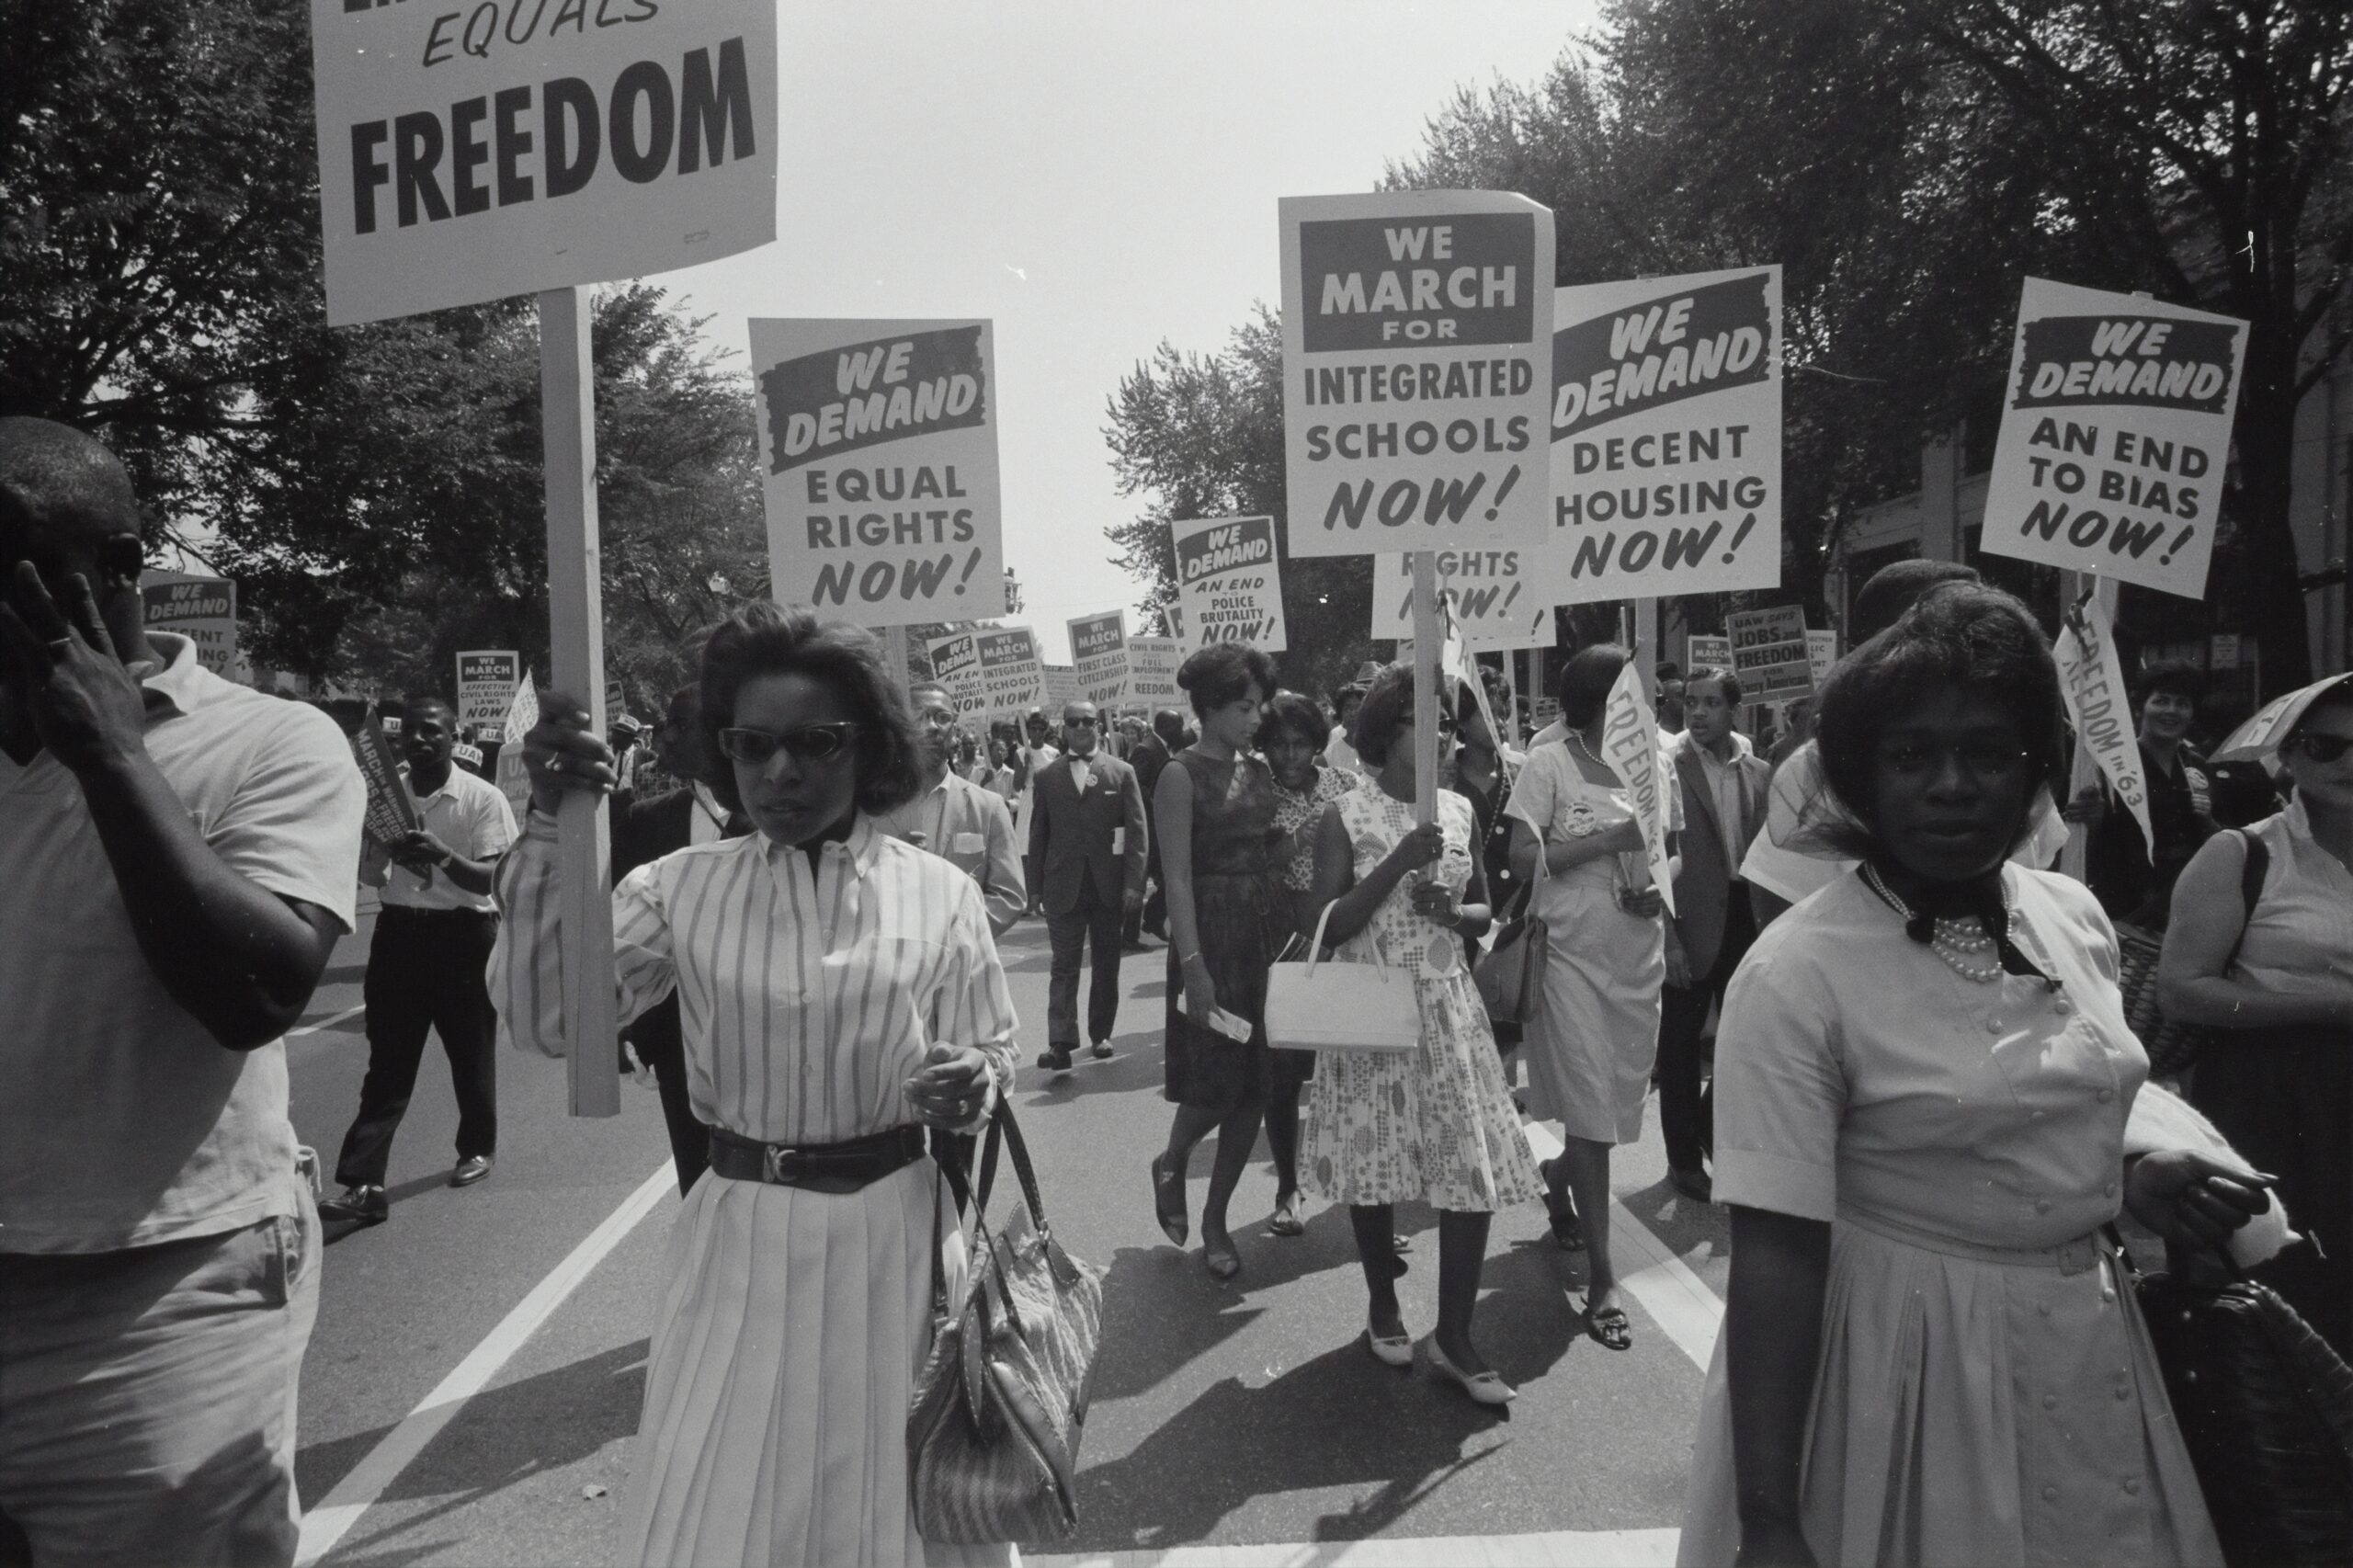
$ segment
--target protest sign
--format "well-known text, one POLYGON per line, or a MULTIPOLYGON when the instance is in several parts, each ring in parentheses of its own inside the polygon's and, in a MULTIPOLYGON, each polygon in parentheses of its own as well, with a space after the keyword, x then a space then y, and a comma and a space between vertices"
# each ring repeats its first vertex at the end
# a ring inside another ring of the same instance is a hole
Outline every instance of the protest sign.
MULTIPOLYGON (((1553 644, 1549 564, 1535 549, 1468 551, 1441 550, 1434 552, 1441 597, 1448 602, 1456 633, 1467 648, 1478 652, 1505 651, 1553 644)), ((1404 553, 1379 557, 1375 563, 1370 637, 1408 641, 1412 635, 1412 557, 1404 553)))
POLYGON ((233 580, 157 571, 142 574, 141 593, 145 627, 190 639, 203 669, 228 679, 236 662, 235 586, 233 580))
POLYGON ((540 709, 536 688, 528 670, 524 670, 515 684, 501 720, 501 748, 495 760, 494 781, 506 799, 519 824, 529 808, 531 789, 525 759, 523 739, 539 722, 540 709))
POLYGON ((1803 607, 1785 606, 1763 610, 1736 612, 1726 617, 1733 668, 1741 679, 1746 701, 1762 702, 1811 692, 1814 685, 1803 607))
POLYGON ((1245 642, 1269 654, 1287 649, 1275 533, 1271 517, 1178 520, 1171 525, 1183 611, 1183 634, 1189 647, 1198 648, 1220 642, 1245 642))
POLYGON ((2079 746, 2090 755, 2141 828, 2144 853, 2154 845, 2147 788, 2128 686, 2108 612, 2096 595, 2086 595, 2083 602, 2070 608, 2052 650, 2070 721, 2079 746))
POLYGON ((777 10, 765 0, 710 0, 665 7, 650 0, 382 6, 361 0, 311 0, 316 133, 328 321, 347 324, 688 267, 747 250, 775 237, 777 10))
POLYGON ((749 324, 774 597, 780 602, 807 602, 823 617, 874 628, 984 619, 1005 613, 996 435, 997 405, 990 323, 968 321, 754 320, 749 324))
POLYGON ((1667 841, 1669 807, 1665 792, 1673 784, 1662 752, 1658 726, 1636 664, 1630 660, 1622 667, 1605 702, 1602 757, 1626 789, 1629 806, 1643 835, 1648 880, 1659 888, 1670 915, 1676 913, 1667 841))
POLYGON ((960 715, 983 715, 983 700, 975 633, 969 628, 926 639, 923 645, 936 679, 948 689, 960 715))
POLYGON ((1563 603, 1776 586, 1781 566, 1781 279, 1779 266, 1560 289, 1556 297, 1552 365, 1550 544, 1564 553, 1563 603))
POLYGON ((1687 635, 1684 666, 1687 672, 1706 668, 1730 669, 1732 663, 1731 642, 1728 636, 1693 633, 1687 635))
POLYGON ((367 800, 362 829, 365 838, 380 850, 388 849, 419 826, 419 814, 382 725, 363 722, 352 737, 353 755, 366 789, 367 800))
POLYGON ((2107 576, 2197 599, 2204 596, 2246 340, 2246 323, 2170 304, 2029 278, 2025 281, 1998 443, 1989 481, 1981 544, 1988 551, 2107 576))
POLYGON ((1552 329, 1553 224, 1550 211, 1517 194, 1467 191, 1396 191, 1358 196, 1289 198, 1280 200, 1289 555, 1302 557, 1531 545, 1547 525, 1547 354, 1552 329))
POLYGON ((1086 700, 1076 666, 1041 664, 1040 667, 1040 704, 1050 718, 1059 726, 1063 708, 1071 702, 1086 700))
POLYGON ((983 629, 974 633, 974 648, 982 709, 989 722, 1006 718, 1020 719, 1041 700, 1042 673, 1034 634, 1029 627, 983 629))
POLYGON ((1834 630, 1809 629, 1806 632, 1806 640, 1809 667, 1813 684, 1818 687, 1826 676, 1838 656, 1838 633, 1834 630))
POLYGON ((460 724, 479 726, 477 733, 485 733, 506 719, 522 673, 519 653, 513 651, 461 651, 456 654, 458 718, 460 724))
POLYGON ((1123 611, 1116 610, 1100 615, 1071 619, 1067 624, 1083 698, 1103 706, 1116 706, 1129 699, 1128 659, 1123 611))
POLYGON ((1176 637, 1136 637, 1127 640, 1130 676, 1130 700, 1147 710, 1178 705, 1183 694, 1175 678, 1186 654, 1184 647, 1176 637))

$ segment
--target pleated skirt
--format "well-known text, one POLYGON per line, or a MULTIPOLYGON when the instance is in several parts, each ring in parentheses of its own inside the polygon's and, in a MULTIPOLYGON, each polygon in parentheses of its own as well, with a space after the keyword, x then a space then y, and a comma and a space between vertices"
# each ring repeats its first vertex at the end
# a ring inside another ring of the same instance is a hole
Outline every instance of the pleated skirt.
POLYGON ((1008 1563, 1010 1546, 963 1547, 926 1543, 916 1531, 911 1508, 905 1431, 914 1380, 931 1337, 934 1165, 924 1159, 856 1194, 832 1195, 706 1176, 687 1198, 669 1240, 666 1290, 652 1336, 643 1412, 623 1515, 626 1560, 646 1565, 1008 1563))
MULTIPOLYGON (((1834 1226, 1820 1355, 1805 1441, 1801 1520, 1809 1545, 1821 1564, 1983 1568, 2090 1564, 2161 1568, 2221 1562, 2221 1551, 2136 1302, 2105 1248, 2075 1271, 2047 1262, 2005 1262, 1919 1245, 1842 1218, 1834 1226)), ((1706 1382, 1677 1561, 1688 1568, 1733 1563, 1739 1540, 1724 1336, 1720 1334, 1706 1382)))

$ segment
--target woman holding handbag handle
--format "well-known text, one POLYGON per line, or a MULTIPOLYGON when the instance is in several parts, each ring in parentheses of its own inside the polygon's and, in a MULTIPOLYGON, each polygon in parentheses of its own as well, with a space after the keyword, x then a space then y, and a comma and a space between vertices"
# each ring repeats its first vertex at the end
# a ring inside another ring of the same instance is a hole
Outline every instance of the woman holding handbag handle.
MULTIPOLYGON (((1373 1357, 1392 1367, 1410 1366, 1414 1353, 1395 1290, 1393 1205, 1417 1198, 1440 1210, 1439 1320, 1427 1342, 1432 1366, 1481 1404, 1502 1405, 1517 1393, 1479 1355, 1470 1335, 1490 1224, 1497 1207, 1535 1198, 1541 1189, 1500 1068, 1485 1011, 1462 953, 1462 937, 1483 932, 1490 919, 1471 804, 1458 793, 1440 791, 1434 823, 1414 826, 1413 669, 1396 665, 1377 676, 1357 714, 1350 742, 1373 774, 1361 788, 1326 807, 1317 834, 1314 902, 1326 939, 1371 949, 1383 963, 1411 973, 1421 1028, 1418 1049, 1404 1053, 1319 1052, 1302 1144, 1302 1184, 1320 1196, 1348 1206, 1370 1298, 1366 1343, 1373 1357)), ((1451 712, 1441 713, 1441 735, 1451 733, 1451 712)))

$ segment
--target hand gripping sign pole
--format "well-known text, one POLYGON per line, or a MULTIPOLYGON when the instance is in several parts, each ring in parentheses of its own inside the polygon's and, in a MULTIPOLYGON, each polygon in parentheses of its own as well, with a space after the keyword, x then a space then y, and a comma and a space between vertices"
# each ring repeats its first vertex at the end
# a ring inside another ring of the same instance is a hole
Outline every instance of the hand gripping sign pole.
MULTIPOLYGON (((590 733, 607 733, 588 302, 585 287, 548 289, 538 295, 553 679, 558 689, 577 694, 588 707, 590 733)), ((604 803, 586 793, 566 792, 559 815, 563 996, 570 1107, 573 1116, 613 1116, 620 1109, 612 962, 613 937, 608 884, 610 860, 604 803)))

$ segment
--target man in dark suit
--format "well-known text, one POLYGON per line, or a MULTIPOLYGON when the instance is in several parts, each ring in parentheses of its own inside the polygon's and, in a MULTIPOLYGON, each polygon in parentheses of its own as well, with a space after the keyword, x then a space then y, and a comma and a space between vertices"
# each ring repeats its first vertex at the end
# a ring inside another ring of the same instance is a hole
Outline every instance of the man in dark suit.
POLYGON ((1096 1058, 1108 1058, 1118 1001, 1123 919, 1142 907, 1148 843, 1144 798, 1133 767, 1101 750, 1097 705, 1078 700, 1065 705, 1063 751, 1035 774, 1029 855, 1041 871, 1040 896, 1049 926, 1051 954, 1047 1049, 1039 1065, 1058 1072, 1070 1070, 1078 1041, 1077 993, 1082 949, 1091 944, 1093 958, 1088 1000, 1088 1038, 1096 1058))
POLYGON ((1666 967, 1656 1065, 1662 1131, 1674 1189, 1694 1200, 1709 1200, 1711 1183, 1702 1163, 1711 1151, 1711 1098, 1703 1085, 1705 1051, 1702 1037, 1711 1004, 1720 1005, 1727 982, 1756 935, 1756 925, 1738 867, 1765 819, 1772 769, 1732 726, 1743 694, 1737 677, 1725 669, 1695 669, 1684 682, 1683 705, 1687 728, 1670 743, 1686 821, 1674 887, 1677 913, 1666 929, 1666 967))
POLYGON ((1161 885, 1160 846, 1154 799, 1158 781, 1178 744, 1182 728, 1182 718, 1174 708, 1162 708, 1154 712, 1151 728, 1139 738, 1128 759, 1134 769, 1145 805, 1147 827, 1147 873, 1153 888, 1138 914, 1129 916, 1123 930, 1124 951, 1145 951, 1141 937, 1145 931, 1166 942, 1165 891, 1161 885))

